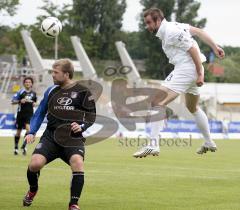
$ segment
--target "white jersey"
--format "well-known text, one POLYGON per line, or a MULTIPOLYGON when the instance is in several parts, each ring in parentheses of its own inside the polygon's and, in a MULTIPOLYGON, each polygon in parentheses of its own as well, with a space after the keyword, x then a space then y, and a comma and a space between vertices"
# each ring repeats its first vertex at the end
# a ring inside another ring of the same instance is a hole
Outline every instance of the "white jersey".
POLYGON ((190 28, 189 24, 186 24, 174 22, 168 22, 165 18, 161 23, 160 27, 156 35, 158 38, 162 40, 162 47, 171 64, 175 65, 190 64, 194 64, 192 59, 190 55, 187 51, 193 46, 194 46, 198 49, 201 59, 202 62, 205 62, 206 60, 205 56, 201 53, 199 47, 197 43, 192 37, 190 33, 190 28))
POLYGON ((196 71, 196 67, 191 56, 188 52, 189 49, 194 46, 196 47, 199 53, 202 62, 205 62, 206 60, 205 56, 201 53, 198 45, 196 41, 192 37, 190 33, 190 28, 189 24, 186 24, 174 22, 169 22, 164 19, 161 23, 160 27, 156 35, 160 39, 162 40, 162 47, 166 55, 169 59, 169 62, 175 66, 174 70, 168 75, 163 84, 167 88, 177 93, 190 93, 194 95, 199 95, 199 91, 196 82, 198 76, 196 71))

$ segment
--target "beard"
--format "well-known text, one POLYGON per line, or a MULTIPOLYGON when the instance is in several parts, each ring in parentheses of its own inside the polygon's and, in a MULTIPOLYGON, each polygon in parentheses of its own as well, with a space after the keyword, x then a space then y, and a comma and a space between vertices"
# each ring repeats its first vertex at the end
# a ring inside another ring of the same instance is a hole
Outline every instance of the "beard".
POLYGON ((64 83, 65 82, 54 80, 53 79, 54 85, 57 85, 62 86, 64 83))
POLYGON ((156 24, 155 27, 152 31, 153 34, 156 35, 159 29, 159 28, 156 24))
POLYGON ((158 28, 156 28, 151 32, 155 35, 156 35, 158 31, 158 28))

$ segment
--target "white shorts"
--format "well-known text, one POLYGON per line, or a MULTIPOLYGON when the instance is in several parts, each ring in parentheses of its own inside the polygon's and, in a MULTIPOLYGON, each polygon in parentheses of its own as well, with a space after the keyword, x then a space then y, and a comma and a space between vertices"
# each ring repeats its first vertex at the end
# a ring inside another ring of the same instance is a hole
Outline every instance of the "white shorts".
POLYGON ((184 93, 189 93, 195 95, 199 95, 199 88, 196 84, 197 77, 197 73, 194 65, 185 65, 183 66, 175 66, 174 70, 169 74, 162 85, 175 92, 179 94, 184 93))

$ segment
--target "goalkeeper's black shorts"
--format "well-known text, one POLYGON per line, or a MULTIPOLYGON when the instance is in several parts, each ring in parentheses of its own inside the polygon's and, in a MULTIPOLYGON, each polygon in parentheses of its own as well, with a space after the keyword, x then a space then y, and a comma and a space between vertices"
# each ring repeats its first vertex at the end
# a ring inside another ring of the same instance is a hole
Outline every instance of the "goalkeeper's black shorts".
POLYGON ((19 129, 25 129, 26 124, 30 124, 31 116, 32 118, 33 113, 19 113, 17 114, 16 123, 16 128, 19 129))

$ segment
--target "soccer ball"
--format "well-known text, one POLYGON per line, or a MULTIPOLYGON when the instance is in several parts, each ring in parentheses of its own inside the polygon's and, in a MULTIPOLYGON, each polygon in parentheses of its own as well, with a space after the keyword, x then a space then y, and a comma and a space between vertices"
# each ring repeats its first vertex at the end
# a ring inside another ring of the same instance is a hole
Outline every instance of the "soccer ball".
POLYGON ((42 33, 46 35, 47 37, 51 37, 53 38, 59 35, 59 34, 62 30, 62 25, 60 21, 55 17, 48 17, 42 21, 41 28, 42 33))

